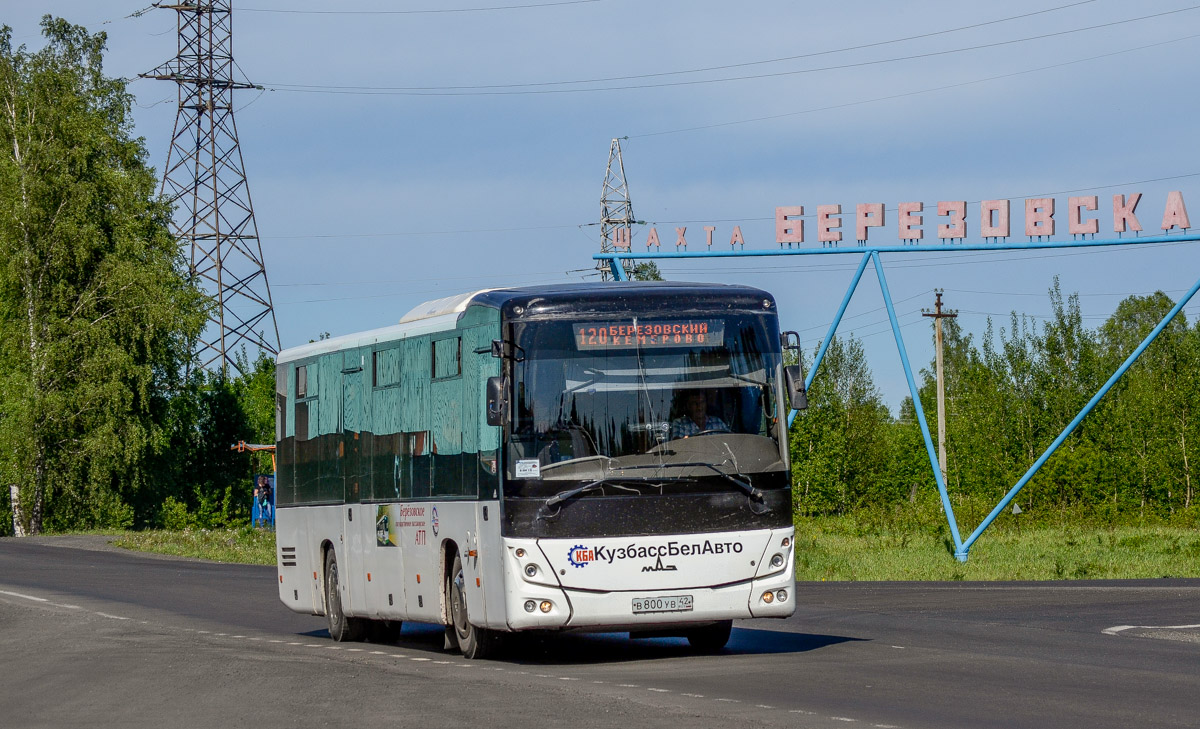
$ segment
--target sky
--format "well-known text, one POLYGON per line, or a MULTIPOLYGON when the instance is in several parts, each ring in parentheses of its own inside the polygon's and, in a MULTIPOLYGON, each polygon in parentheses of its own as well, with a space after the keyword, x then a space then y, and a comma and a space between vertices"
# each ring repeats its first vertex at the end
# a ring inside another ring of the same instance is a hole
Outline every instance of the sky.
MULTIPOLYGON (((611 139, 620 136, 634 216, 634 250, 643 250, 647 228, 655 227, 666 250, 674 250, 675 227, 686 227, 690 250, 704 250, 704 225, 715 226, 714 248, 727 248, 733 226, 740 226, 748 249, 775 249, 776 206, 841 204, 850 239, 856 203, 885 203, 888 221, 871 242, 896 243, 896 203, 924 201, 926 246, 933 242, 937 201, 1011 199, 1014 231, 1021 234, 1024 198, 1054 196, 1063 231, 1068 195, 1098 195, 1101 238, 1111 229, 1111 195, 1143 193, 1137 215, 1148 233, 1157 232, 1169 191, 1180 191, 1194 218, 1200 215, 1200 144, 1195 69, 1200 68, 1200 5, 1184 0, 1132 3, 1109 0, 1016 0, 1000 3, 930 0, 817 3, 689 0, 344 0, 234 0, 234 56, 245 77, 265 89, 237 92, 237 126, 283 348, 316 338, 387 326, 422 301, 488 287, 593 280, 601 193, 611 139)), ((1085 324, 1097 328, 1124 296, 1162 290, 1176 299, 1200 277, 1200 242, 1110 249, 883 255, 888 282, 914 367, 927 367, 934 357, 930 321, 920 315, 938 289, 978 344, 990 317, 998 333, 1014 311, 1043 319, 1052 311, 1047 293, 1057 276, 1064 293, 1079 293, 1085 324)), ((659 262, 667 279, 751 284, 775 294, 783 328, 799 331, 806 349, 818 346, 857 265, 857 255, 659 262)), ((39 17, 48 13, 108 34, 107 74, 132 79, 175 56, 176 11, 145 8, 149 0, 0 0, 0 22, 12 27, 15 42, 40 48, 39 17)), ((894 412, 908 391, 875 277, 866 274, 838 332, 861 338, 880 393, 894 412)), ((133 80, 135 133, 144 137, 150 163, 162 170, 176 113, 176 87, 171 81, 133 80)), ((807 246, 815 246, 815 218, 806 219, 807 246)), ((966 220, 977 233, 978 206, 970 206, 966 220)), ((1199 298, 1185 310, 1191 322, 1200 313, 1199 298)))

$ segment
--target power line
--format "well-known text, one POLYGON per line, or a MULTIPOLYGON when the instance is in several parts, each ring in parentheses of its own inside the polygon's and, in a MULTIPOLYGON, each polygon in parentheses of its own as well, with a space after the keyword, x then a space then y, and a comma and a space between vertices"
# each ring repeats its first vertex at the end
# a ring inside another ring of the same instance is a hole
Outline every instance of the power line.
MULTIPOLYGON (((1082 0, 1067 4, 1027 13, 920 34, 802 54, 735 63, 677 70, 560 81, 539 82, 524 84, 512 84, 464 88, 502 88, 514 86, 547 86, 613 82, 701 73, 785 62, 872 48, 934 37, 978 28, 1049 13, 1092 3, 1097 0, 1082 0)), ((341 11, 323 11, 333 13, 341 11)))
POLYGON ((1200 9, 1200 4, 1184 8, 1078 28, 946 50, 821 67, 710 79, 684 80, 647 84, 635 84, 578 89, 549 89, 540 87, 573 83, 592 83, 584 80, 565 82, 514 83, 504 84, 396 87, 378 86, 322 85, 271 83, 266 85, 275 90, 305 93, 322 93, 364 95, 457 96, 556 94, 671 87, 753 80, 865 67, 904 61, 943 56, 1058 37, 1178 14, 1200 9))
POLYGON ((393 10, 313 10, 257 8, 237 8, 241 12, 328 15, 411 15, 434 14, 454 14, 547 8, 562 6, 578 5, 598 3, 605 0, 561 0, 556 2, 534 3, 500 6, 492 6, 461 8, 393 10))
POLYGON ((884 96, 801 110, 751 118, 638 134, 630 134, 628 138, 639 138, 668 135, 772 120, 820 112, 847 108, 931 93, 1035 73, 1125 54, 1197 38, 1200 34, 1194 34, 1178 38, 1069 61, 998 75, 956 83, 884 96))

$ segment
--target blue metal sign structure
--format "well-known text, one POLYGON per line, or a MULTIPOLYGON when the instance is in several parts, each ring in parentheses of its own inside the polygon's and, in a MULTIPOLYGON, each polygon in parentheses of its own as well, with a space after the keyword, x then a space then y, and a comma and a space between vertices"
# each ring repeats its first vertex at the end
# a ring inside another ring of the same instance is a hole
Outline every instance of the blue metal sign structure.
MULTIPOLYGON (((1128 357, 970 535, 964 540, 961 536, 941 471, 885 276, 881 254, 924 254, 944 252, 1094 248, 1200 241, 1200 234, 1185 232, 1180 234, 1108 239, 1089 239, 1066 241, 997 242, 982 244, 959 244, 837 247, 751 250, 653 252, 639 253, 630 251, 598 253, 592 258, 606 263, 615 280, 628 280, 621 261, 638 259, 697 259, 858 254, 861 259, 806 378, 805 387, 810 386, 848 305, 869 263, 874 266, 928 456, 955 547, 955 558, 966 562, 970 548, 1113 386, 1200 289, 1200 278, 1195 283, 1128 357)), ((792 411, 789 418, 789 428, 794 421, 798 411, 792 411)))

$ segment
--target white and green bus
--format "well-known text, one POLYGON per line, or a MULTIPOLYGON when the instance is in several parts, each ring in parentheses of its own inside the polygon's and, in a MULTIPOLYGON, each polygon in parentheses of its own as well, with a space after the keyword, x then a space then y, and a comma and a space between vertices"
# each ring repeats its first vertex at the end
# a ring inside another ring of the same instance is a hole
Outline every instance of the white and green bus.
POLYGON ((674 283, 606 283, 487 290, 429 302, 410 311, 396 326, 311 343, 281 352, 277 360, 277 530, 279 597, 293 611, 326 616, 334 640, 393 639, 403 620, 446 625, 447 643, 472 659, 486 655, 505 632, 577 630, 684 636, 699 650, 715 651, 726 645, 734 618, 785 617, 794 612, 793 529, 786 429, 788 407, 804 400, 797 367, 784 367, 775 300, 764 291, 742 286, 674 283))

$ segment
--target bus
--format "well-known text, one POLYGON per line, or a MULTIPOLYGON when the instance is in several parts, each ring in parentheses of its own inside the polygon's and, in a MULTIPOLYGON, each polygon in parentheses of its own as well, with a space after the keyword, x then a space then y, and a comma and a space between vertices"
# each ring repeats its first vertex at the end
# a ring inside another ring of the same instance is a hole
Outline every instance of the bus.
POLYGON ((417 305, 394 326, 318 341, 280 352, 277 359, 277 437, 276 523, 279 599, 294 612, 326 616, 333 640, 393 641, 403 620, 445 625, 447 647, 475 659, 491 653, 507 633, 571 630, 685 637, 697 651, 715 652, 727 645, 733 618, 787 617, 795 611, 794 538, 787 437, 787 408, 804 405, 803 379, 798 366, 784 366, 782 353, 792 339, 780 333, 775 300, 765 291, 745 286, 662 282, 619 282, 490 289, 417 305))

